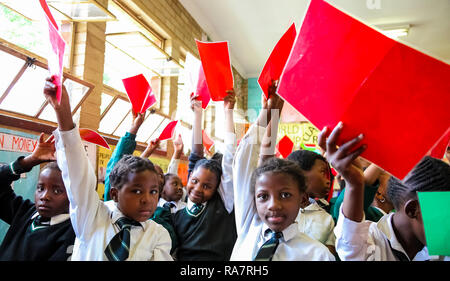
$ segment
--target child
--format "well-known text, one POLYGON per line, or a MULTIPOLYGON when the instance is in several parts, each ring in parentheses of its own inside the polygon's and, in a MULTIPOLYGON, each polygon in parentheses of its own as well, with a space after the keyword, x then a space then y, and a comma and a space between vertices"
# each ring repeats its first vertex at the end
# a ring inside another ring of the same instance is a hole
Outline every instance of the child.
POLYGON ((36 148, 31 155, 26 157, 22 156, 9 165, 0 165, 0 218, 11 225, 0 248, 0 260, 23 260, 32 261, 55 260, 64 261, 70 259, 75 238, 75 234, 69 219, 69 202, 60 170, 55 162, 48 163, 42 170, 39 176, 35 194, 35 203, 16 195, 11 187, 11 182, 20 179, 20 174, 28 172, 35 166, 48 161, 55 161, 54 154, 55 150, 53 136, 46 141, 43 140, 43 134, 41 134, 36 148))
MULTIPOLYGON (((184 145, 181 136, 181 134, 178 134, 178 136, 173 142, 174 153, 173 154, 170 162, 168 168, 168 173, 171 174, 177 175, 178 173, 178 169, 180 160, 183 153, 184 145)), ((185 203, 187 202, 187 193, 186 188, 182 186, 182 192, 183 192, 182 196, 180 200, 185 203)))
POLYGON ((164 176, 165 182, 158 205, 160 207, 169 208, 171 213, 175 213, 179 210, 183 209, 187 204, 181 200, 183 195, 183 186, 180 178, 176 174, 166 173, 164 176))
MULTIPOLYGON (((263 107, 256 123, 251 126, 246 134, 240 141, 233 164, 233 169, 236 223, 238 233, 238 237, 230 260, 275 260, 335 260, 333 256, 324 245, 300 232, 295 221, 301 204, 307 200, 305 180, 301 170, 294 162, 275 158, 266 160, 256 171, 262 139, 266 124, 273 121, 275 126, 279 120, 272 121, 272 110, 281 110, 283 101, 275 94, 275 90, 270 92, 268 101, 263 98, 263 107)), ((271 136, 276 139, 276 134, 271 136)))
POLYGON ((179 241, 179 246, 177 250, 177 260, 183 261, 194 260, 211 260, 220 261, 229 260, 236 237, 235 223, 234 222, 231 163, 235 152, 235 139, 233 117, 232 112, 235 101, 234 92, 230 92, 224 101, 226 128, 225 140, 226 148, 221 167, 217 160, 208 160, 203 158, 203 149, 201 129, 202 113, 201 103, 195 100, 196 96, 192 97, 192 108, 195 115, 193 127, 193 143, 192 152, 189 158, 189 165, 187 189, 188 202, 185 208, 175 213, 174 220, 175 227, 179 241))
POLYGON ((333 255, 337 255, 334 245, 335 241, 334 229, 335 223, 331 215, 324 210, 316 201, 315 198, 323 198, 328 196, 331 187, 330 176, 330 166, 323 156, 315 152, 304 150, 298 150, 291 153, 287 158, 298 164, 302 170, 306 179, 306 192, 309 197, 307 205, 300 208, 300 212, 298 213, 297 220, 300 232, 304 233, 312 238, 317 240, 326 246, 333 255))
POLYGON ((332 165, 339 171, 347 183, 346 192, 335 231, 337 240, 336 249, 341 259, 346 260, 408 261, 413 260, 417 261, 430 259, 426 245, 422 217, 417 195, 418 191, 450 191, 450 166, 442 161, 425 156, 406 177, 403 182, 393 177, 389 180, 388 195, 397 211, 384 216, 377 223, 364 220, 363 201, 364 176, 361 170, 352 163, 367 147, 360 144, 364 137, 362 134, 337 148, 336 144, 343 127, 343 123, 339 123, 330 134, 328 128, 324 128, 319 136, 319 144, 327 153, 327 157, 332 165))
POLYGON ((156 208, 159 192, 157 174, 152 163, 148 160, 132 156, 126 156, 120 160, 111 172, 110 178, 111 186, 111 196, 116 203, 112 212, 103 202, 99 200, 95 190, 97 180, 93 169, 84 150, 77 127, 73 123, 68 96, 64 86, 62 90, 62 95, 60 103, 56 98, 56 87, 49 78, 43 91, 47 100, 55 110, 58 122, 58 129, 54 131, 57 153, 57 160, 60 167, 70 203, 70 215, 76 238, 72 260, 172 260, 169 253, 171 245, 170 237, 166 229, 149 219, 156 208))

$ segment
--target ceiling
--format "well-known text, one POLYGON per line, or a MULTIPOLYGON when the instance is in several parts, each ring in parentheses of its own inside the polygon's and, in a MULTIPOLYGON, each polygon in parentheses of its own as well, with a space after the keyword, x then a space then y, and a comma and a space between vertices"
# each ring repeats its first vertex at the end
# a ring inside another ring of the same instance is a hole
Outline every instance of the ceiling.
MULTIPOLYGON (((272 49, 278 40, 291 24, 295 22, 297 30, 301 27, 301 23, 309 4, 311 0, 178 0, 186 9, 203 29, 212 41, 229 41, 231 61, 234 66, 244 78, 258 77, 260 72, 272 49)), ((450 63, 450 0, 327 0, 330 4, 354 16, 369 25, 410 25, 409 34, 398 39, 437 58, 450 63)))

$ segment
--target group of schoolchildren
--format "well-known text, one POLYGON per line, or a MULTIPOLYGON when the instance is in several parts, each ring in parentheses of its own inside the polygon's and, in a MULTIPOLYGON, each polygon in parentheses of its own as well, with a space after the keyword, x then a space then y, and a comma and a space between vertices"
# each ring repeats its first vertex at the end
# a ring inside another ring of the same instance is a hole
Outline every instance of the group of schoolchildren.
POLYGON ((56 88, 53 78, 47 78, 43 94, 56 113, 58 127, 47 141, 41 134, 36 148, 31 155, 19 158, 10 164, 0 166, 0 216, 10 227, 0 247, 0 260, 159 261, 298 261, 373 260, 380 261, 443 260, 448 258, 428 254, 417 191, 450 191, 450 166, 443 161, 425 156, 403 181, 398 179, 358 156, 367 148, 362 134, 338 146, 340 134, 346 124, 340 123, 334 128, 325 128, 320 132, 318 144, 324 155, 305 150, 293 151, 285 160, 275 157, 275 143, 278 126, 277 112, 281 112, 284 102, 276 93, 276 83, 270 86, 268 99, 262 97, 262 109, 257 119, 237 145, 233 114, 236 99, 234 91, 228 91, 223 103, 225 112, 224 137, 225 144, 223 154, 210 158, 205 158, 202 140, 202 107, 196 96, 191 97, 191 107, 194 117, 187 183, 184 188, 177 171, 183 148, 180 135, 173 142, 175 151, 166 174, 148 158, 159 145, 159 139, 152 140, 140 157, 132 155, 136 147, 136 135, 145 118, 145 113, 134 114, 130 129, 119 141, 107 166, 104 200, 99 200, 96 190, 97 178, 84 150, 78 128, 73 122, 68 94, 63 85, 61 100, 56 99, 56 88), (48 162, 40 172, 33 202, 15 194, 11 186, 13 181, 36 166, 48 162), (342 190, 337 197, 326 200, 335 181, 339 183, 342 190), (337 171, 337 177, 333 175, 331 166, 337 171))

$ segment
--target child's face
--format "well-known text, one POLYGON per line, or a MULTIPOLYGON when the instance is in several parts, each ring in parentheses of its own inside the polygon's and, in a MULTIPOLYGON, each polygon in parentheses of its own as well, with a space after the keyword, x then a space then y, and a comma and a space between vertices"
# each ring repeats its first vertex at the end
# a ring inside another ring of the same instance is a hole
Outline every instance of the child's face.
POLYGON ((114 201, 117 202, 118 209, 126 216, 136 221, 141 222, 148 220, 153 214, 156 208, 159 197, 159 182, 157 173, 147 170, 136 173, 129 173, 128 178, 128 182, 123 185, 122 188, 118 189, 114 187, 111 188, 111 194, 114 201))
POLYGON ((200 168, 195 169, 190 176, 189 180, 186 187, 188 196, 191 201, 198 204, 205 202, 211 199, 215 192, 219 183, 218 182, 216 174, 209 170, 202 167, 198 167, 200 168))
POLYGON ((285 229, 294 222, 298 214, 301 204, 307 200, 307 194, 299 191, 298 183, 290 176, 284 173, 272 173, 268 172, 259 176, 255 184, 255 201, 258 214, 262 221, 273 231, 281 231, 285 229))
POLYGON ((316 159, 314 164, 311 170, 303 172, 306 178, 307 191, 306 191, 311 198, 326 198, 330 190, 330 174, 328 164, 321 160, 316 159))
POLYGON ((178 176, 171 176, 165 183, 164 188, 162 192, 162 197, 167 201, 176 201, 180 200, 183 194, 183 188, 181 180, 178 176))
POLYGON ((52 217, 59 214, 68 213, 69 207, 69 202, 64 184, 62 179, 61 172, 57 170, 53 169, 45 168, 39 176, 37 187, 35 193, 35 205, 38 212, 41 216, 46 217, 52 217))

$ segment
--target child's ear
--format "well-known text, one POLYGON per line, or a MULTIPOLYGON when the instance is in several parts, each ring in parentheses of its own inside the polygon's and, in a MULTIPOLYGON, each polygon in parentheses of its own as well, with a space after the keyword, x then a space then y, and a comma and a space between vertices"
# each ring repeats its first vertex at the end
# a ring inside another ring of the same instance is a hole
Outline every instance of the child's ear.
POLYGON ((307 193, 305 192, 304 191, 301 195, 300 204, 300 208, 305 208, 310 204, 309 199, 309 197, 307 193))
POLYGON ((418 200, 414 199, 409 199, 404 205, 405 214, 410 218, 413 219, 417 218, 419 216, 420 208, 418 200))
POLYGON ((114 187, 112 187, 111 186, 110 193, 112 200, 115 200, 113 201, 118 202, 118 189, 114 187))

